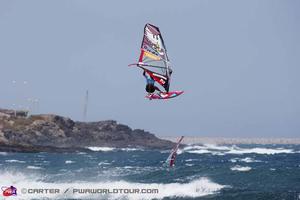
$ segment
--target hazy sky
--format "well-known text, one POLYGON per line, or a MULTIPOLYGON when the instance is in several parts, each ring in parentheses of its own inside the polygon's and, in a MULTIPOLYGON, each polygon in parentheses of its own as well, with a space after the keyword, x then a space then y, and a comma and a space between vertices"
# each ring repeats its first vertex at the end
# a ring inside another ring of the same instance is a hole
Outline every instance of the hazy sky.
POLYGON ((220 1, 208 0, 180 1, 169 0, 133 1, 114 0, 104 1, 91 0, 83 1, 23 1, 1 0, 0 5, 0 107, 8 108, 32 106, 35 112, 44 113, 53 113, 70 117, 75 120, 82 120, 85 91, 89 89, 88 121, 114 119, 131 127, 144 129, 159 135, 187 135, 241 137, 300 137, 300 0, 278 0, 220 1), (129 63, 137 62, 144 26, 147 22, 157 25, 161 29, 173 68, 171 90, 185 90, 185 94, 177 98, 166 101, 149 101, 145 99, 145 82, 140 69, 127 67, 129 63), (27 98, 39 98, 39 106, 31 104, 27 98))

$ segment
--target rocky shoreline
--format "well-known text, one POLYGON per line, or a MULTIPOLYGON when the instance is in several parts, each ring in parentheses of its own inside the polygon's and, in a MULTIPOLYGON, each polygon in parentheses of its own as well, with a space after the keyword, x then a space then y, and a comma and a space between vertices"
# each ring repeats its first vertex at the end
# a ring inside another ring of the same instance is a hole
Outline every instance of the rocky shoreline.
POLYGON ((113 120, 94 122, 76 122, 68 118, 56 115, 46 114, 26 116, 22 115, 17 115, 15 111, 0 109, 0 151, 21 152, 64 152, 87 151, 91 151, 86 148, 91 146, 96 147, 130 148, 161 149, 169 149, 173 147, 174 143, 170 141, 157 138, 155 135, 140 129, 132 129, 126 125, 120 124, 113 120))

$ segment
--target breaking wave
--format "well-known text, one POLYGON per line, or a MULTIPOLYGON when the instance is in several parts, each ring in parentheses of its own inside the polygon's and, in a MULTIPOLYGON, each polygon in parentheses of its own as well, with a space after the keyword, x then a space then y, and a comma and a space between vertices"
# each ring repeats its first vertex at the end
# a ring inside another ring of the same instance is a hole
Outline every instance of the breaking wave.
POLYGON ((19 172, 14 173, 6 171, 0 173, 0 184, 3 186, 8 186, 13 185, 19 191, 18 198, 31 199, 31 198, 40 199, 44 198, 57 199, 67 198, 88 199, 130 199, 134 200, 143 199, 157 199, 183 197, 193 198, 218 193, 224 186, 213 182, 207 178, 198 178, 187 183, 143 183, 123 181, 89 182, 49 182, 45 182, 41 176, 30 174, 26 175, 19 172), (27 194, 28 189, 59 189, 59 193, 45 194, 27 194), (152 193, 133 193, 129 191, 143 190, 141 189, 145 189, 148 191, 152 191, 152 193), (110 191, 120 191, 108 194, 100 193, 106 189, 110 191), (81 191, 98 191, 98 193, 89 194, 81 191))
MULTIPOLYGON (((239 147, 235 145, 229 146, 220 146, 208 144, 204 144, 206 145, 191 145, 184 148, 183 151, 188 153, 201 154, 226 155, 224 154, 240 154, 238 155, 245 154, 262 154, 271 155, 285 153, 295 153, 293 149, 275 148, 263 148, 259 147, 251 148, 245 148, 239 147)), ((243 161, 247 163, 247 160, 243 161)))
POLYGON ((115 149, 116 148, 108 147, 88 147, 86 148, 92 151, 101 151, 105 152, 110 151, 114 151, 115 149))
MULTIPOLYGON (((120 150, 122 150, 122 151, 143 151, 143 149, 139 149, 139 148, 121 148, 120 150)), ((119 150, 119 149, 118 150, 119 150)))
POLYGON ((244 149, 238 148, 240 149, 233 149, 226 153, 231 154, 249 154, 253 153, 258 154, 265 154, 270 155, 284 153, 293 153, 293 150, 291 149, 285 149, 277 148, 279 149, 262 148, 256 148, 248 149, 244 149))
POLYGON ((105 147, 85 147, 88 149, 92 151, 100 151, 104 152, 115 151, 143 151, 143 149, 137 148, 121 148, 105 147))

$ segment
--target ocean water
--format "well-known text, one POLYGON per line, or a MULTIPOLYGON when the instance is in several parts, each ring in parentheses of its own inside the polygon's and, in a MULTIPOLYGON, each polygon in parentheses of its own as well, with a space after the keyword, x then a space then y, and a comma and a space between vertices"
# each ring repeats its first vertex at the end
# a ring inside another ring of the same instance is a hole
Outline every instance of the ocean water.
POLYGON ((0 152, 0 184, 1 190, 0 199, 134 199, 176 199, 180 200, 199 199, 250 200, 254 199, 267 200, 273 199, 284 200, 300 200, 300 145, 190 145, 179 150, 175 167, 171 169, 163 166, 164 160, 168 157, 169 151, 152 151, 140 149, 122 149, 89 147, 94 152, 56 153, 14 153, 0 152), (4 197, 1 192, 11 186, 17 188, 17 196, 4 197))

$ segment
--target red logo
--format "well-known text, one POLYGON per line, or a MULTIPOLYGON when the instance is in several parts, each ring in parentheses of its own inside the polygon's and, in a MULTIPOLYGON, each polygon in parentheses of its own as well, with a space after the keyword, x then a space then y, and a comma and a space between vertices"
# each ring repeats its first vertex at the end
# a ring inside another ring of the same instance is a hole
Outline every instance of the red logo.
POLYGON ((7 187, 5 186, 0 189, 3 191, 3 196, 16 196, 17 194, 17 188, 16 188, 13 186, 7 187))

